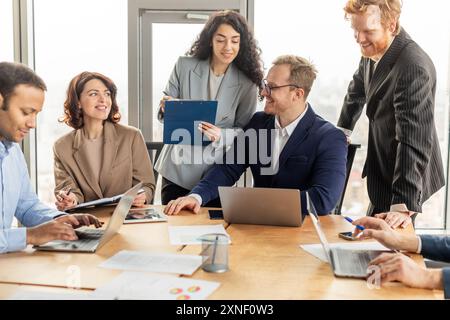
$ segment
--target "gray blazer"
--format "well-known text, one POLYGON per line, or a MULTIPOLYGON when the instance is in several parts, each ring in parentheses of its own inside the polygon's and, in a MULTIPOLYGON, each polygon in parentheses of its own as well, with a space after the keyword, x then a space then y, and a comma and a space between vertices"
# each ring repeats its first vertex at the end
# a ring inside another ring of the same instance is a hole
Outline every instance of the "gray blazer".
MULTIPOLYGON (((155 166, 156 170, 167 179, 186 189, 191 190, 200 181, 212 164, 210 161, 221 159, 226 147, 232 144, 235 130, 222 130, 222 135, 225 145, 219 145, 211 144, 206 147, 196 146, 165 145, 155 166), (214 154, 214 158, 203 160, 201 154, 214 154), (194 163, 191 159, 201 159, 194 163)), ((255 111, 257 103, 257 86, 246 77, 235 65, 231 64, 225 74, 217 94, 218 106, 216 117, 216 126, 225 129, 242 128, 248 123, 255 111)), ((163 94, 181 99, 208 100, 208 94, 210 64, 209 60, 201 60, 190 57, 180 57, 175 66, 163 94)))
MULTIPOLYGON (((421 253, 425 258, 437 261, 446 262, 450 262, 450 237, 445 236, 421 235, 422 249, 421 253)), ((445 299, 450 299, 450 268, 443 268, 443 283, 445 299)))

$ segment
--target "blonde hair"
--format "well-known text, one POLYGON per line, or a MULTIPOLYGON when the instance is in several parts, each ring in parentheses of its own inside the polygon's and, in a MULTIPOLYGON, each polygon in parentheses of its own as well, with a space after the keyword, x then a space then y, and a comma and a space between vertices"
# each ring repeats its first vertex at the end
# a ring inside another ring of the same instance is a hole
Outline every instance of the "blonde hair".
POLYGON ((401 13, 403 2, 402 0, 349 0, 344 8, 345 14, 345 18, 348 19, 350 15, 357 14, 362 14, 367 12, 367 8, 372 5, 379 6, 381 13, 381 21, 382 25, 386 27, 390 22, 395 21, 397 22, 395 32, 394 30, 395 35, 399 35, 401 26, 399 21, 401 13))
POLYGON ((305 99, 307 98, 311 90, 313 84, 316 78, 318 72, 315 66, 308 60, 304 58, 298 56, 292 55, 284 55, 275 59, 272 65, 281 65, 286 64, 290 66, 290 76, 289 80, 292 84, 296 84, 304 90, 305 94, 305 99))

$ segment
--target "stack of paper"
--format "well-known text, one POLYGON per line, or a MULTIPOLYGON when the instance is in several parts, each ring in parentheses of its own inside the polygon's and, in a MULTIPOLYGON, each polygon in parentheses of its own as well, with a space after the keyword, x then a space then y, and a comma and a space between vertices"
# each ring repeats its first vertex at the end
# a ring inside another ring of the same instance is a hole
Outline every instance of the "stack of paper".
MULTIPOLYGON (((223 234, 229 237, 222 224, 216 225, 209 225, 185 226, 169 226, 169 235, 170 241, 172 245, 196 245, 202 243, 200 237, 206 234, 223 234)), ((228 242, 231 243, 231 241, 228 242)))

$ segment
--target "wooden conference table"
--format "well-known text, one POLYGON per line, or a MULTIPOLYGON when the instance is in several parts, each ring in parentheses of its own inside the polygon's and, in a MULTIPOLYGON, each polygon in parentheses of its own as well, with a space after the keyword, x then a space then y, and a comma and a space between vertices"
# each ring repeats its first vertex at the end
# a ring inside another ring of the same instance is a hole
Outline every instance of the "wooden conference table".
MULTIPOLYGON (((95 253, 72 253, 38 252, 30 247, 21 252, 0 255, 0 299, 7 299, 21 288, 33 290, 53 292, 72 292, 66 288, 79 287, 81 291, 90 291, 110 281, 122 272, 97 267, 100 263, 122 250, 168 252, 186 254, 200 254, 200 245, 180 246, 170 245, 167 226, 216 224, 222 223, 231 237, 232 243, 229 247, 229 271, 221 274, 208 273, 199 269, 190 278, 221 282, 221 286, 211 295, 209 299, 443 299, 443 292, 410 288, 398 283, 390 284, 380 289, 370 289, 364 280, 337 278, 333 276, 330 266, 301 249, 300 244, 320 243, 309 217, 304 222, 302 227, 298 228, 229 224, 223 221, 209 220, 207 209, 202 208, 200 214, 195 215, 187 211, 178 216, 170 216, 168 223, 123 224, 119 234, 95 253)), ((340 216, 321 217, 321 223, 329 242, 343 242, 337 237, 338 232, 351 231, 352 226, 340 216)), ((103 221, 107 221, 114 207, 84 210, 96 215, 103 221)), ((411 255, 416 262, 423 265, 423 258, 419 255, 411 255)), ((412 227, 400 232, 414 232, 412 227)))

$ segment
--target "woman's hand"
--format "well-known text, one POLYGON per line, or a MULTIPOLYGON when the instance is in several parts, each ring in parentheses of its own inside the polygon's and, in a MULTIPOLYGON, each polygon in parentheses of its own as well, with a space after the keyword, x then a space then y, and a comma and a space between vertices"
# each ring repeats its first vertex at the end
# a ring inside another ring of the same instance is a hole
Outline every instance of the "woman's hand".
POLYGON ((221 138, 221 128, 218 127, 210 123, 206 122, 201 122, 198 127, 198 128, 202 133, 206 135, 209 140, 213 142, 219 141, 221 138))
POLYGON ((163 98, 161 99, 159 104, 160 112, 164 113, 165 111, 165 103, 166 101, 175 100, 180 100, 170 96, 163 96, 163 98))
POLYGON ((136 207, 143 207, 145 206, 146 198, 146 194, 144 193, 140 193, 142 194, 137 195, 134 200, 132 205, 136 207))
POLYGON ((55 203, 56 206, 59 211, 63 211, 67 209, 77 205, 78 203, 76 195, 74 193, 70 192, 70 188, 69 190, 60 190, 56 196, 57 201, 55 203))

